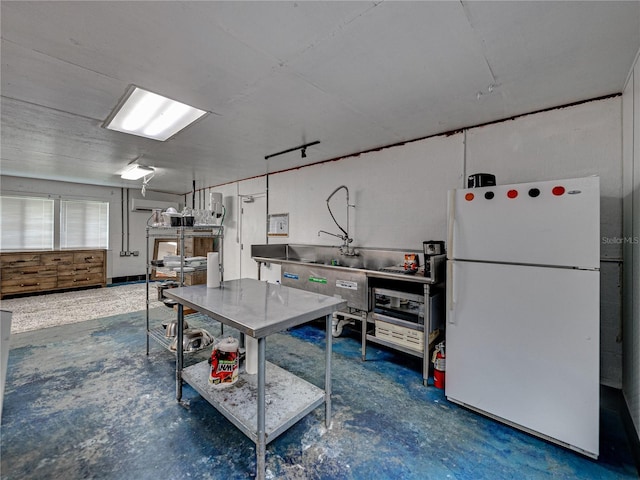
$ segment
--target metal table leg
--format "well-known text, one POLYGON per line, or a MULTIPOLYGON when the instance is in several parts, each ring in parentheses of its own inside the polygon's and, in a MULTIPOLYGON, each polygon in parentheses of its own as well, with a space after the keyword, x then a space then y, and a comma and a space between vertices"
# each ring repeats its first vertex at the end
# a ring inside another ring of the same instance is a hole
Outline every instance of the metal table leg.
POLYGON ((424 337, 423 360, 423 386, 428 386, 428 380, 430 363, 431 357, 430 358, 429 337, 431 332, 432 324, 431 314, 432 308, 432 297, 431 297, 429 285, 424 285, 424 337))
POLYGON ((179 403, 181 401, 182 393, 182 380, 181 376, 183 367, 183 336, 184 314, 184 308, 182 304, 178 303, 177 330, 176 362, 176 398, 179 403))
POLYGON ((266 471, 266 443, 265 420, 265 385, 266 367, 265 363, 266 337, 258 338, 258 360, 257 385, 258 389, 257 394, 257 432, 256 455, 256 478, 259 480, 265 480, 266 471))
POLYGON ((361 336, 361 355, 362 361, 366 361, 366 338, 368 326, 368 314, 365 314, 361 322, 362 327, 361 336))
POLYGON ((325 424, 328 429, 331 424, 331 395, 332 391, 331 374, 332 340, 333 337, 332 332, 332 315, 326 315, 326 341, 325 378, 325 424))

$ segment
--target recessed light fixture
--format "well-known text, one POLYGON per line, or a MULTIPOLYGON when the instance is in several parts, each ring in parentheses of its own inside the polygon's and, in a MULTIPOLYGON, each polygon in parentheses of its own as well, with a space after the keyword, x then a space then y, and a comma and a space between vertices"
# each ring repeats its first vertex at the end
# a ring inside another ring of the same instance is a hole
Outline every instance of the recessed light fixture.
POLYGON ((148 175, 154 174, 155 172, 154 168, 140 165, 136 164, 132 164, 120 174, 122 179, 131 180, 137 180, 148 175))
POLYGON ((170 99, 135 86, 131 86, 123 99, 103 124, 105 128, 161 141, 166 140, 197 120, 203 117, 207 112, 170 99))

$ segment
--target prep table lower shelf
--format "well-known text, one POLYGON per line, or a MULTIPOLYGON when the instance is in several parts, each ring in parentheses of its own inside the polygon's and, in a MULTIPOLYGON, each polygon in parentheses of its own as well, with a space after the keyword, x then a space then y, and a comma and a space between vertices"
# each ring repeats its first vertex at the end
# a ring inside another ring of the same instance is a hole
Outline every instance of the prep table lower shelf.
MULTIPOLYGON (((266 362, 266 379, 265 388, 266 402, 265 423, 266 443, 270 442, 324 402, 325 394, 324 390, 271 363, 266 362)), ((255 443, 258 443, 257 430, 257 375, 248 375, 241 368, 238 380, 232 385, 224 387, 215 387, 209 383, 210 366, 206 360, 182 370, 182 379, 191 386, 205 399, 255 443)))
POLYGON ((176 359, 176 400, 181 401, 183 383, 188 383, 204 398, 256 444, 256 479, 266 480, 266 444, 274 439, 292 425, 324 402, 325 408, 325 424, 329 428, 331 420, 331 391, 332 313, 346 307, 346 300, 246 278, 222 282, 219 288, 209 288, 205 285, 167 289, 164 295, 178 302, 178 339, 184 332, 184 307, 193 308, 212 319, 235 328, 241 333, 254 339, 257 343, 257 373, 253 376, 241 371, 235 384, 219 389, 209 383, 210 367, 206 361, 184 369, 183 342, 178 341, 176 359), (323 317, 325 318, 325 371, 324 388, 321 389, 266 361, 266 338, 272 334, 323 317))
POLYGON ((148 329, 148 337, 154 340, 165 348, 171 351, 171 345, 175 337, 166 337, 165 333, 167 333, 163 327, 156 327, 158 328, 148 329))

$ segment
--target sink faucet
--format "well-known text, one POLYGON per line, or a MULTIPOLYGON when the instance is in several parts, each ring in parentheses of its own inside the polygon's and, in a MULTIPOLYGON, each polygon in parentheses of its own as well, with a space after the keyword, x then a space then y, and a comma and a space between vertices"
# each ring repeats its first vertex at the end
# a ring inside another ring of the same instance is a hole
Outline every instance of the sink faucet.
POLYGON ((336 237, 341 239, 344 243, 339 247, 339 251, 340 255, 349 256, 357 256, 358 254, 353 248, 348 245, 353 242, 353 239, 348 237, 347 235, 340 235, 336 234, 323 230, 318 230, 318 237, 322 233, 336 237))
POLYGON ((318 231, 318 236, 323 233, 342 239, 344 243, 339 247, 340 255, 353 256, 359 255, 349 244, 353 242, 353 238, 349 236, 349 207, 355 207, 355 205, 349 204, 349 190, 345 185, 341 185, 332 192, 326 200, 328 209, 332 219, 341 231, 342 231, 343 235, 335 234, 322 230, 318 231), (346 214, 346 230, 338 223, 333 214, 329 203, 332 197, 341 189, 344 189, 346 193, 346 205, 347 209, 346 214))
POLYGON ((344 241, 348 240, 347 239, 347 237, 343 235, 340 235, 336 234, 323 230, 319 230, 318 233, 318 237, 322 233, 336 237, 341 239, 344 241))

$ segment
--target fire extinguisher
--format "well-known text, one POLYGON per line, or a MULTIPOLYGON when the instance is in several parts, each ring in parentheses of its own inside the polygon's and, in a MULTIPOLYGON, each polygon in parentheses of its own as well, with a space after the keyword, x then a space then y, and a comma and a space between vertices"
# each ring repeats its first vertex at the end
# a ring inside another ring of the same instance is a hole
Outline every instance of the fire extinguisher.
POLYGON ((445 383, 445 365, 446 361, 445 356, 445 343, 441 342, 435 346, 435 349, 433 354, 432 361, 434 365, 434 386, 440 389, 444 389, 445 383))

